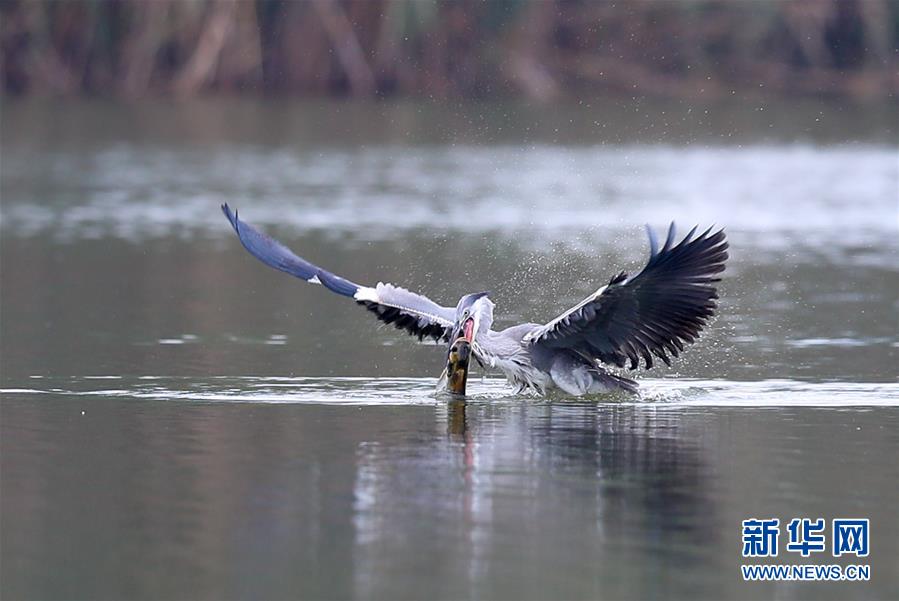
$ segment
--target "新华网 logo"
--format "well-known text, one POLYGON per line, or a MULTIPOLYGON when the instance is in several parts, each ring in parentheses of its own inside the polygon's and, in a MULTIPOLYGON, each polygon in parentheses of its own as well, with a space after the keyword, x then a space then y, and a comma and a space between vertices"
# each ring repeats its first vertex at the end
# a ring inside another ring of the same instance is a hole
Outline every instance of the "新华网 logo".
MULTIPOLYGON (((870 537, 869 518, 834 518, 828 531, 825 518, 794 518, 785 524, 785 550, 805 558, 826 556, 825 551, 829 548, 833 557, 852 556, 862 558, 870 555, 870 537)), ((755 564, 743 564, 741 568, 744 580, 768 580, 861 581, 870 579, 870 565, 755 564)), ((777 518, 750 518, 742 521, 742 557, 747 558, 778 558, 781 529, 781 521, 777 518)))

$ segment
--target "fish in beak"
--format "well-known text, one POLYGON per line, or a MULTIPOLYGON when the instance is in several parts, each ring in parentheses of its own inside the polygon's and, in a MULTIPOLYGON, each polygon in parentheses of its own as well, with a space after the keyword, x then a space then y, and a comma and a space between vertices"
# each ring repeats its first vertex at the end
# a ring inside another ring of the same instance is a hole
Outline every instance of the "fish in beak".
POLYGON ((454 330, 452 338, 453 342, 449 349, 446 366, 444 373, 447 391, 454 395, 465 395, 470 362, 472 351, 472 343, 477 327, 476 317, 467 317, 454 330))
POLYGON ((451 346, 449 351, 445 373, 446 375, 446 385, 447 391, 454 395, 464 396, 466 393, 466 387, 471 355, 471 343, 464 336, 458 338, 451 346))

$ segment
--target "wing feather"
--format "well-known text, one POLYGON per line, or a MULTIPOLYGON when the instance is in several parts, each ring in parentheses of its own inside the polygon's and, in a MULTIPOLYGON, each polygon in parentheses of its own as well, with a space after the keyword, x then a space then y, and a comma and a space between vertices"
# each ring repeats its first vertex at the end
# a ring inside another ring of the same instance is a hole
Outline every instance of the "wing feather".
POLYGON ((555 348, 567 348, 602 362, 636 369, 642 363, 647 369, 654 366, 654 355, 667 365, 684 350, 686 344, 693 343, 716 310, 718 296, 715 284, 719 281, 728 257, 728 244, 723 230, 713 232, 711 227, 696 237, 696 226, 675 245, 676 231, 672 222, 661 249, 653 231, 648 228, 650 257, 644 269, 636 276, 629 279, 623 274, 616 275, 609 283, 555 319, 533 330, 527 337, 531 344, 555 348))
POLYGON ((371 312, 381 321, 422 339, 429 338, 448 340, 453 326, 455 310, 438 304, 424 296, 390 284, 379 283, 374 287, 361 286, 321 268, 297 256, 285 246, 261 232, 251 225, 239 219, 237 211, 232 211, 228 204, 222 204, 222 209, 246 250, 264 264, 314 284, 319 284, 340 295, 352 298, 371 312))

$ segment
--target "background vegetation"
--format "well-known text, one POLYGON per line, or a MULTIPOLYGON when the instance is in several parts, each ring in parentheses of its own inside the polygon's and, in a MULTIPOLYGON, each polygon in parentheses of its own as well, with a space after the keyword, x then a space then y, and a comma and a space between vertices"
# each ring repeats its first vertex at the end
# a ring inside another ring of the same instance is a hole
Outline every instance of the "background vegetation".
POLYGON ((602 2, 582 0, 306 0, 88 0, 68 1, 4 0, 1 5, 2 88, 7 94, 110 95, 135 98, 147 95, 227 93, 369 96, 483 97, 518 94, 541 100, 601 91, 646 95, 711 98, 757 88, 761 94, 830 95, 875 98, 894 97, 899 87, 896 58, 899 47, 899 0, 855 0, 735 1, 707 0, 602 2))

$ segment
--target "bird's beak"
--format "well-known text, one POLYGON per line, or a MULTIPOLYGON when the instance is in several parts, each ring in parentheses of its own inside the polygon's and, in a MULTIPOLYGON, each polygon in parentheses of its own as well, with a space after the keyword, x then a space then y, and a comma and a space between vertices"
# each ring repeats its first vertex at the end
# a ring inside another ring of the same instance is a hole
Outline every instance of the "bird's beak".
POLYGON ((474 316, 467 318, 463 321, 455 326, 452 332, 450 339, 451 344, 460 338, 471 344, 477 330, 477 322, 474 316))
POLYGON ((476 330, 476 321, 474 317, 469 317, 462 325, 462 335, 467 342, 471 343, 473 339, 474 334, 476 330))

